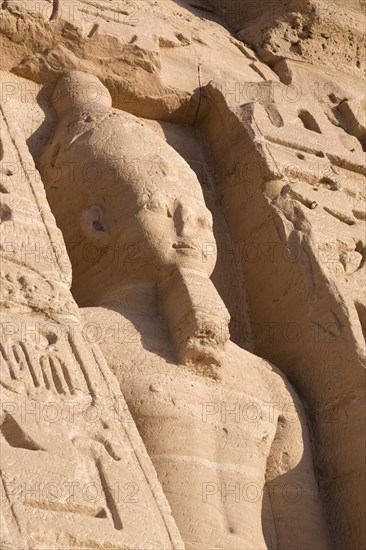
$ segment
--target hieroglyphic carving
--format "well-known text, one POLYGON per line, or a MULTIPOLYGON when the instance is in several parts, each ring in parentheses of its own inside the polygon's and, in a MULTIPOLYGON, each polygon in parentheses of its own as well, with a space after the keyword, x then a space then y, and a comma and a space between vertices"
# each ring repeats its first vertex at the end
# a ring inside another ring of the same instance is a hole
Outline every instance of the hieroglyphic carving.
POLYGON ((100 351, 82 338, 77 307, 68 289, 70 281, 70 266, 62 238, 49 211, 40 179, 13 115, 2 105, 1 173, 2 211, 1 274, 3 282, 0 344, 1 436, 1 475, 2 479, 1 546, 5 548, 108 547, 113 548, 182 547, 181 540, 151 463, 129 413, 116 381, 111 374, 100 351))
MULTIPOLYGON (((339 547, 351 538, 355 547, 364 536, 363 520, 355 519, 354 506, 349 504, 349 494, 357 501, 358 518, 363 518, 365 477, 361 458, 355 458, 355 465, 350 469, 349 440, 358 441, 352 456, 359 457, 366 440, 358 425, 358 419, 364 415, 364 388, 363 379, 365 319, 365 260, 366 254, 364 209, 365 197, 365 156, 362 143, 332 118, 330 111, 340 107, 345 97, 353 97, 350 89, 340 83, 337 95, 321 81, 326 97, 315 98, 296 82, 296 78, 306 80, 312 68, 290 66, 286 74, 292 74, 293 86, 271 81, 252 85, 253 99, 240 106, 232 105, 218 85, 211 83, 206 90, 205 110, 201 112, 201 130, 208 140, 218 167, 218 186, 237 248, 245 250, 250 246, 254 257, 249 260, 243 255, 241 262, 243 277, 250 292, 250 309, 258 329, 256 340, 257 351, 275 363, 281 362, 283 370, 297 386, 303 388, 312 414, 316 445, 315 460, 324 477, 320 488, 329 503, 328 512, 339 547), (324 421, 324 411, 334 410, 334 422, 324 421), (335 440, 342 451, 336 457, 331 452, 335 440), (336 519, 342 513, 345 519, 341 526, 336 519), (339 437, 342 428, 348 437, 339 437)), ((357 88, 354 93, 357 98, 360 92, 357 88)))
POLYGON ((112 393, 113 381, 98 349, 87 350, 76 329, 65 336, 68 342, 61 340, 51 345, 40 333, 34 342, 23 342, 13 337, 2 346, 2 419, 0 428, 2 439, 2 474, 5 494, 11 505, 11 509, 31 545, 55 545, 62 540, 64 545, 74 538, 76 545, 107 545, 113 548, 143 548, 147 540, 158 547, 166 527, 156 502, 158 486, 157 481, 146 477, 149 473, 144 462, 142 446, 137 447, 133 433, 127 423, 132 421, 124 401, 119 399, 117 386, 112 393), (34 525, 41 517, 46 518, 48 534, 43 533, 40 524, 34 533, 34 525), (85 523, 82 532, 73 528, 75 514, 85 523), (136 531, 136 521, 145 515, 145 524, 140 536, 136 531), (100 520, 93 525, 92 518, 100 520))

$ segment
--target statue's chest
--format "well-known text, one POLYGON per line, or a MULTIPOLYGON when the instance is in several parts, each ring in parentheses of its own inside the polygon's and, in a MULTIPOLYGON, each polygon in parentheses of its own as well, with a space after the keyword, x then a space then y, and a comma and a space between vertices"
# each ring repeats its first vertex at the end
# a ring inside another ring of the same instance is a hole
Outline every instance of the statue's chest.
POLYGON ((141 363, 137 362, 124 366, 118 377, 125 397, 132 415, 145 442, 152 452, 174 453, 203 455, 209 460, 230 460, 247 467, 251 465, 257 469, 258 462, 268 456, 277 425, 277 412, 273 403, 261 400, 243 391, 190 374, 185 368, 164 363, 159 365, 154 361, 150 367, 141 368, 141 363))

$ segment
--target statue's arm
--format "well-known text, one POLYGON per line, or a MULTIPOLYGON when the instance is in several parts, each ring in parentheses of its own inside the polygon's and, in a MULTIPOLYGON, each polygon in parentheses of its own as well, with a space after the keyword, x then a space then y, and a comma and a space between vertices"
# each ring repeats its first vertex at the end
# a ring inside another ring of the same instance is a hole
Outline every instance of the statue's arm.
POLYGON ((292 550, 296 548, 303 550, 308 550, 312 549, 323 550, 330 548, 329 537, 326 524, 324 507, 320 499, 317 482, 315 477, 313 465, 311 443, 304 410, 300 401, 294 390, 290 389, 281 405, 281 413, 278 418, 275 437, 272 443, 270 454, 267 464, 266 481, 277 538, 277 547, 282 550, 292 550))

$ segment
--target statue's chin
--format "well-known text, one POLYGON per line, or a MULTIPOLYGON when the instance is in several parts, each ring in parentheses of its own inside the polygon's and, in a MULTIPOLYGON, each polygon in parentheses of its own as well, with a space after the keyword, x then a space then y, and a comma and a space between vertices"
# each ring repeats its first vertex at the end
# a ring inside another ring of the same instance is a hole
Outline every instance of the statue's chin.
POLYGON ((176 248, 174 252, 173 264, 177 267, 174 268, 177 270, 186 269, 195 271, 200 272, 208 277, 211 275, 214 269, 216 261, 215 262, 216 258, 212 257, 207 258, 202 252, 202 248, 197 247, 193 248, 188 247, 186 248, 176 248))
POLYGON ((180 362, 184 364, 195 364, 205 366, 221 366, 222 352, 218 347, 216 341, 208 338, 195 336, 190 338, 189 339, 186 344, 180 347, 177 352, 180 362))

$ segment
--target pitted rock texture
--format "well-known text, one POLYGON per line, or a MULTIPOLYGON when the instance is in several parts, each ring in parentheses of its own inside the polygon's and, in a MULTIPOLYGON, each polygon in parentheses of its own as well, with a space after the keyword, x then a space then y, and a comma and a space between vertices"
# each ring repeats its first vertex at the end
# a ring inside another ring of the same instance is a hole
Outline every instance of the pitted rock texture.
POLYGON ((251 0, 209 0, 209 4, 229 25, 235 32, 236 37, 252 46, 261 59, 273 67, 281 59, 291 59, 306 62, 323 67, 328 66, 359 78, 363 77, 365 69, 365 4, 358 0, 349 1, 337 0, 333 2, 305 0, 266 2, 255 3, 251 0))

